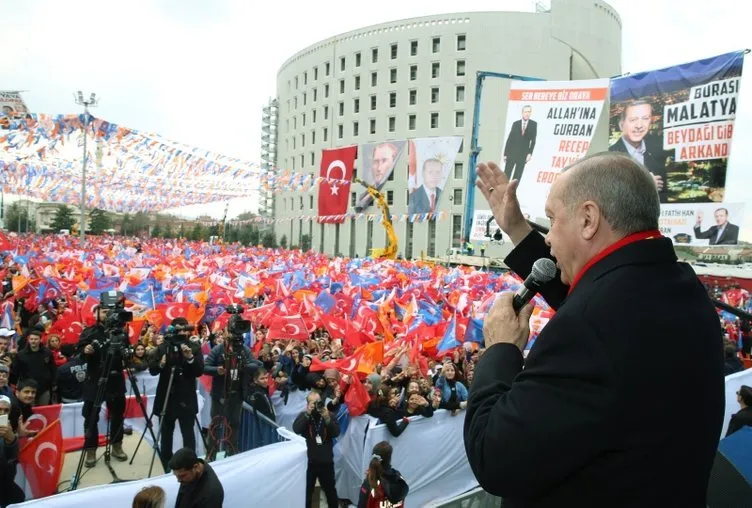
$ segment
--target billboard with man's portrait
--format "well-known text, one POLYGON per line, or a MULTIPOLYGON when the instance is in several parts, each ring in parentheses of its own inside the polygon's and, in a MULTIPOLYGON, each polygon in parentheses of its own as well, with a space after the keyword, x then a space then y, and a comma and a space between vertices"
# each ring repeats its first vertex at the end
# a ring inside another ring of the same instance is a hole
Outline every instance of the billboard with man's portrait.
POLYGON ((27 113, 28 110, 19 91, 0 91, 0 128, 5 129, 9 128, 9 122, 8 117, 17 118, 27 113))
MULTIPOLYGON (((380 190, 389 179, 402 152, 406 143, 403 139, 398 141, 388 141, 376 143, 369 143, 360 145, 358 152, 361 158, 360 171, 361 179, 374 188, 380 190)), ((355 210, 359 212, 363 211, 373 204, 373 200, 369 194, 364 190, 358 196, 355 206, 355 210)))
MULTIPOLYGON (((610 129, 609 150, 627 154, 644 165, 652 173, 661 201, 661 226, 663 233, 670 236, 678 218, 692 214, 692 218, 702 216, 694 206, 687 209, 676 205, 690 203, 713 203, 719 206, 701 207, 706 218, 713 217, 717 208, 736 210, 737 205, 720 206, 725 200, 731 146, 744 58, 744 52, 734 52, 673 67, 616 78, 611 83, 610 129)), ((694 226, 690 224, 686 236, 680 236, 676 243, 695 243, 701 240, 693 234, 694 226)), ((737 225, 743 219, 740 215, 735 218, 737 225)))
POLYGON ((419 138, 409 140, 408 187, 409 191, 408 204, 408 214, 429 214, 437 212, 450 170, 453 169, 456 158, 462 143, 462 137, 456 136, 419 138))

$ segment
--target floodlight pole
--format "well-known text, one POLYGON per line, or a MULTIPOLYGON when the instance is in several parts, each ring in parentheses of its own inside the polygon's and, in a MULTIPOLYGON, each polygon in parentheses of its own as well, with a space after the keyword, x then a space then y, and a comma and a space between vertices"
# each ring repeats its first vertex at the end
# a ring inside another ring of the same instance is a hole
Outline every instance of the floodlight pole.
POLYGON ((89 120, 89 113, 88 108, 97 106, 98 101, 95 93, 91 93, 89 99, 85 100, 82 92, 78 91, 75 97, 75 103, 84 106, 83 150, 82 171, 81 187, 80 210, 80 224, 79 228, 80 240, 80 246, 83 250, 85 246, 86 204, 86 181, 87 151, 87 143, 89 120))

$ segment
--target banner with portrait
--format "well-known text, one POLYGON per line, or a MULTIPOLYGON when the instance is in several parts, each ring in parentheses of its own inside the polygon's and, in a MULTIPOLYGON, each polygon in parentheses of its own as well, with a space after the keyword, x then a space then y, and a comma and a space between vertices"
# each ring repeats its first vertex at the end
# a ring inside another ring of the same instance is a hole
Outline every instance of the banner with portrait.
POLYGON ((502 149, 502 168, 509 179, 520 180, 517 194, 523 211, 530 220, 545 216, 544 207, 551 185, 562 170, 587 154, 608 93, 609 79, 575 81, 512 81, 509 93, 504 142, 502 149))
MULTIPOLYGON (((610 98, 610 127, 609 150, 626 153, 645 165, 654 177, 661 201, 663 214, 672 219, 697 210, 698 206, 678 207, 683 203, 715 203, 707 207, 700 207, 705 213, 704 222, 713 219, 714 210, 722 207, 729 170, 729 159, 744 59, 744 52, 733 52, 698 61, 648 72, 629 75, 612 80, 610 98)), ((729 217, 741 225, 742 217, 729 212, 729 217)), ((676 228, 663 232, 673 238, 676 228)), ((690 229, 686 234, 692 235, 693 224, 689 224, 690 229)), ((724 205, 729 211, 737 205, 724 205)))
POLYGON ((663 234, 672 239, 675 244, 694 246, 730 246, 737 245, 744 214, 744 203, 687 203, 662 206, 659 226, 663 234))
POLYGON ((28 109, 20 93, 16 91, 0 91, 0 129, 7 129, 9 126, 9 121, 7 117, 12 117, 16 118, 28 112, 28 109))
MULTIPOLYGON (((360 179, 379 191, 390 178, 394 170, 396 164, 404 148, 406 142, 403 139, 398 141, 387 141, 376 143, 369 143, 360 145, 359 152, 361 164, 360 179)), ((355 211, 360 212, 365 210, 373 204, 373 200, 366 190, 362 190, 358 196, 355 206, 355 211)))
MULTIPOLYGON (((493 236, 498 230, 501 234, 501 231, 495 219, 491 210, 481 210, 475 209, 473 217, 472 228, 470 234, 470 241, 484 241, 488 242, 493 240, 493 236), (486 236, 487 230, 491 237, 486 236), (492 221, 489 223, 489 219, 492 221)), ((507 239, 506 235, 502 233, 502 238, 507 239)))
POLYGON ((409 159, 408 166, 408 214, 430 214, 438 211, 441 197, 444 191, 449 174, 453 170, 455 161, 463 140, 461 136, 418 138, 409 140, 408 155, 409 159))

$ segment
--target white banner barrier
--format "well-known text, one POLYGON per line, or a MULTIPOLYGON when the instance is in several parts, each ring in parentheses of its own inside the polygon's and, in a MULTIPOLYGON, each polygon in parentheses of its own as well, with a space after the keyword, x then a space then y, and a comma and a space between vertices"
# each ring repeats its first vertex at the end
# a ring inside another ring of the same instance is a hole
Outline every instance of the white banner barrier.
MULTIPOLYGON (((254 507, 265 507, 272 508, 305 506, 306 470, 307 461, 305 444, 298 441, 290 441, 266 446, 210 464, 217 474, 224 488, 224 506, 248 506, 251 501, 254 507)), ((168 493, 165 506, 174 507, 179 485, 173 475, 163 475, 131 482, 105 485, 83 489, 11 506, 16 507, 65 508, 73 506, 77 508, 100 508, 104 506, 118 507, 131 505, 131 500, 140 489, 148 485, 158 485, 168 493)))
POLYGON ((413 417, 407 429, 397 438, 391 436, 385 425, 370 426, 366 435, 362 467, 364 473, 369 465, 373 445, 381 441, 388 441, 393 447, 392 465, 403 475, 411 489, 405 503, 408 506, 423 506, 428 503, 449 499, 477 487, 478 483, 473 474, 468 463, 463 442, 463 427, 465 416, 464 410, 452 417, 449 411, 439 410, 431 418, 413 417))
POLYGON ((275 410, 276 422, 279 426, 292 430, 292 425, 295 419, 300 413, 306 409, 306 398, 308 391, 295 390, 289 392, 286 404, 279 391, 275 391, 271 398, 275 410))
POLYGON ((374 426, 378 420, 367 415, 363 415, 351 419, 345 433, 340 436, 334 449, 334 458, 336 487, 339 498, 348 499, 356 503, 359 496, 359 490, 363 480, 365 471, 362 467, 364 454, 364 442, 369 426, 374 426))

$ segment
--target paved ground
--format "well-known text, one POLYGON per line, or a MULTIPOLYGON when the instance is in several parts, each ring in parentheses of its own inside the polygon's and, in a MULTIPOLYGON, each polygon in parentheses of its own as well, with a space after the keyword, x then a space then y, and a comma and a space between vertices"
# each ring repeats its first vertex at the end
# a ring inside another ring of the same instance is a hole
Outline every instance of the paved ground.
MULTIPOLYGON (((120 479, 131 480, 147 478, 153 451, 147 441, 142 442, 132 465, 130 465, 130 460, 140 437, 140 432, 124 436, 123 449, 129 457, 129 461, 121 462, 113 458, 110 463, 120 479)), ((104 447, 100 447, 97 451, 98 462, 94 468, 89 469, 84 466, 79 488, 110 483, 114 480, 103 459, 104 447)), ((66 483, 60 486, 61 490, 67 489, 77 468, 81 451, 66 454, 60 481, 66 483)), ((164 474, 159 458, 155 458, 152 476, 158 476, 164 474)))

